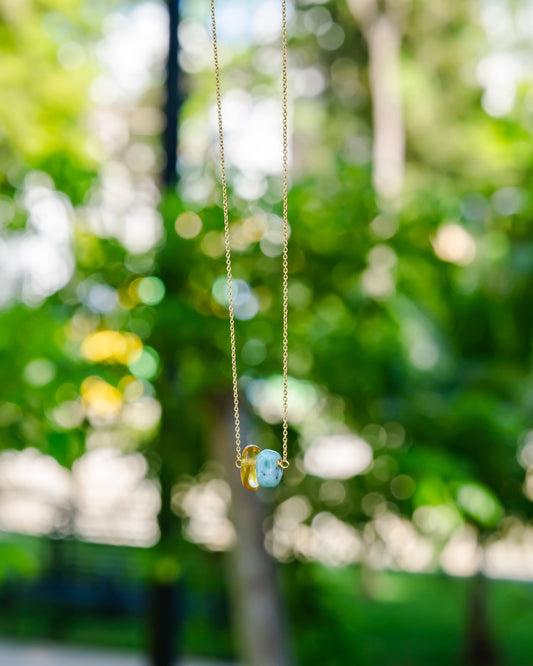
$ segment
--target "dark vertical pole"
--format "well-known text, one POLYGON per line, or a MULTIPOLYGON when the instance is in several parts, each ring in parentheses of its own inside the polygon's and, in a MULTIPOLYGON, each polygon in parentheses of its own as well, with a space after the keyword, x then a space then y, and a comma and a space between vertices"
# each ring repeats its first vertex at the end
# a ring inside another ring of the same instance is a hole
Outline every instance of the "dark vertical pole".
POLYGON ((163 173, 163 184, 167 186, 173 185, 177 178, 177 150, 178 128, 178 115, 180 104, 180 89, 178 56, 179 0, 168 0, 169 22, 169 41, 166 80, 166 98, 165 107, 166 125, 163 139, 166 161, 163 173))
MULTIPOLYGON (((166 121, 165 131, 162 140, 166 160, 161 177, 163 190, 171 187, 177 182, 177 162, 178 116, 181 103, 178 58, 179 0, 168 0, 169 24, 168 55, 166 74, 166 97, 164 110, 166 121)), ((150 597, 151 653, 151 666, 172 666, 176 656, 176 638, 179 631, 180 618, 178 610, 178 590, 175 582, 163 580, 154 580, 151 586, 150 597)), ((161 553, 172 545, 173 517, 170 508, 172 477, 168 469, 163 469, 160 474, 161 496, 162 507, 159 515, 160 541, 158 547, 161 553)), ((165 427, 164 419, 161 428, 165 427)), ((163 404, 165 398, 161 396, 163 404)))

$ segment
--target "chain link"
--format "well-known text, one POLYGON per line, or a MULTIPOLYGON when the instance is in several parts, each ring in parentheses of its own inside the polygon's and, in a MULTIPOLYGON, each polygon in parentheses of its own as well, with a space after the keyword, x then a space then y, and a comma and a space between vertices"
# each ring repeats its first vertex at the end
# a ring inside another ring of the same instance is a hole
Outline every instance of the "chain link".
MULTIPOLYGON (((282 0, 282 157, 283 208, 282 294, 282 368, 283 378, 282 401, 282 459, 278 464, 285 470, 290 464, 288 457, 288 273, 288 247, 289 235, 288 212, 288 115, 287 54, 288 50, 287 37, 287 0, 282 0)), ((223 209, 225 256, 226 260, 232 377, 235 433, 236 465, 240 469, 242 456, 241 445, 240 418, 234 308, 231 245, 224 144, 220 69, 216 28, 215 0, 210 0, 216 92, 216 99, 223 209)))

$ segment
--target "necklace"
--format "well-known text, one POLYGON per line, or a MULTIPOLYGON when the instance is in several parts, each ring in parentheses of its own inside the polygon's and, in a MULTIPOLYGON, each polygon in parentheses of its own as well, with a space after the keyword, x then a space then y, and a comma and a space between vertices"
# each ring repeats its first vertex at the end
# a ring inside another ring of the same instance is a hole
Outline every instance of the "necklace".
POLYGON ((262 449, 255 445, 248 445, 241 451, 240 417, 235 327, 230 229, 222 117, 222 103, 215 10, 215 0, 210 0, 215 78, 221 180, 223 207, 225 255, 226 261, 232 377, 235 437, 236 467, 240 470, 242 483, 249 490, 255 490, 259 487, 274 487, 279 484, 284 470, 289 467, 288 452, 288 240, 289 236, 288 213, 288 123, 287 100, 287 0, 281 0, 282 8, 282 155, 283 211, 282 290, 282 371, 283 377, 282 400, 282 455, 271 449, 262 449))

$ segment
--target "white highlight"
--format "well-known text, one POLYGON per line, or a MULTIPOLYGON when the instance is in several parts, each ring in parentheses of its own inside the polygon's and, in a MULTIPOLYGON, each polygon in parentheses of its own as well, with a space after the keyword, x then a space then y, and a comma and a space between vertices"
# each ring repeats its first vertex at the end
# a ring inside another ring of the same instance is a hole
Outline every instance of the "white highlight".
POLYGON ((461 226, 452 222, 441 226, 433 242, 433 247, 436 255, 441 259, 445 261, 463 266, 470 264, 476 257, 476 242, 472 235, 461 226))
POLYGON ((372 449, 366 441, 356 435, 350 434, 339 434, 321 437, 312 442, 305 454, 304 461, 304 470, 310 474, 328 479, 347 479, 363 472, 370 466, 373 458, 372 449))

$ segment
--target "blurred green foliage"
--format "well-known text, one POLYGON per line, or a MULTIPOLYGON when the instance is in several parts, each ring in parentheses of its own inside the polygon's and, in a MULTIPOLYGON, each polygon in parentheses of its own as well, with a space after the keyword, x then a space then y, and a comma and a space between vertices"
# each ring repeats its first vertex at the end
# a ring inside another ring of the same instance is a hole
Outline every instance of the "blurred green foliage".
MULTIPOLYGON (((533 148, 530 139, 531 84, 519 86, 514 110, 499 118, 484 112, 474 65, 490 51, 475 4, 464 0, 435 9, 435 3, 412 2, 405 22, 402 67, 407 149, 405 189, 398 201, 382 201, 373 191, 368 151, 372 131, 367 57, 363 36, 343 3, 322 3, 346 35, 339 50, 323 51, 310 31, 301 28, 292 43, 294 67, 319 66, 327 83, 322 94, 295 102, 298 178, 290 192, 291 248, 290 374, 309 389, 325 423, 362 433, 374 449, 374 465, 362 475, 343 481, 344 499, 331 502, 321 490, 325 480, 301 472, 309 435, 298 422, 291 429, 292 466, 274 497, 274 507, 296 493, 309 499, 311 517, 324 510, 361 529, 373 518, 373 504, 363 502, 373 492, 388 510, 411 518, 417 507, 447 506, 457 522, 474 524, 484 537, 506 531, 506 518, 531 519, 531 500, 522 492, 526 474, 517 457, 531 423, 533 387, 531 373, 533 247, 531 238, 533 148), (463 243, 463 253, 446 257, 445 233, 463 243)), ((190 203, 179 189, 163 193, 159 209, 165 225, 165 239, 145 253, 128 252, 116 238, 96 234, 86 222, 84 208, 99 183, 102 169, 88 133, 89 89, 99 65, 89 57, 76 70, 58 66, 58 51, 73 41, 90 54, 110 6, 100 3, 72 2, 17 3, 0 1, 0 204, 11 211, 1 225, 2 241, 28 229, 25 182, 37 170, 51 177, 50 189, 67 197, 73 211, 75 269, 68 284, 49 297, 30 302, 21 293, 0 312, 0 419, 2 448, 35 447, 68 468, 86 451, 86 436, 105 426, 115 435, 121 426, 89 418, 62 426, 53 413, 65 403, 78 403, 89 413, 82 386, 89 376, 106 382, 106 394, 122 406, 127 382, 141 380, 145 396, 156 396, 164 407, 162 423, 142 432, 126 426, 129 446, 146 454, 150 474, 163 487, 163 513, 170 517, 170 497, 174 483, 195 477, 211 459, 215 409, 230 387, 227 315, 212 287, 224 275, 220 205, 212 192, 204 205, 190 203), (81 351, 82 341, 100 330, 136 335, 144 346, 143 365, 90 358, 81 351), (104 313, 93 310, 84 295, 93 284, 112 288, 117 306, 104 313), (201 218, 201 232, 190 237, 176 234, 176 219, 192 210, 201 218), (166 297, 135 297, 139 277, 161 278, 166 297)), ((417 662, 453 663, 448 630, 459 640, 460 627, 454 611, 465 590, 463 582, 390 575, 392 588, 405 589, 405 602, 360 605, 347 598, 358 585, 354 571, 327 571, 294 564, 295 575, 287 583, 296 632, 299 657, 308 666, 325 661, 325 644, 340 644, 338 663, 414 663, 390 660, 373 629, 381 621, 396 638, 420 649, 417 662), (309 593, 330 632, 312 632, 295 600, 309 593), (353 626, 368 637, 366 645, 351 643, 353 626)), ((248 284, 260 307, 256 317, 238 322, 239 364, 244 384, 279 375, 281 353, 279 260, 263 252, 254 236, 234 252, 234 276, 248 284)), ((264 199, 252 205, 231 191, 233 232, 280 213, 277 179, 271 178, 264 199)), ((206 119, 212 94, 212 72, 190 76, 182 120, 206 119)), ((11 568, 30 576, 35 564, 30 552, 21 558, 7 545, 0 556, 0 578, 8 578, 11 568)), ((225 76, 239 75, 239 85, 274 85, 246 69, 250 51, 236 52, 225 76)), ((252 438, 276 449, 281 429, 254 415, 252 438)), ((169 565, 176 578, 197 552, 175 529, 170 543, 184 562, 169 565)), ((498 623, 505 620, 501 604, 522 603, 529 592, 496 585, 498 623)), ((505 638, 510 655, 527 636, 521 620, 505 638)), ((304 2, 298 9, 298 25, 310 25, 312 6, 304 2)), ((145 95, 150 104, 161 104, 161 91, 156 86, 145 95)), ((197 177, 213 176, 213 164, 201 166, 197 177)))

